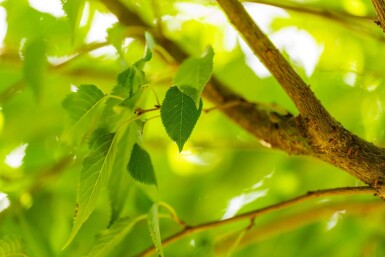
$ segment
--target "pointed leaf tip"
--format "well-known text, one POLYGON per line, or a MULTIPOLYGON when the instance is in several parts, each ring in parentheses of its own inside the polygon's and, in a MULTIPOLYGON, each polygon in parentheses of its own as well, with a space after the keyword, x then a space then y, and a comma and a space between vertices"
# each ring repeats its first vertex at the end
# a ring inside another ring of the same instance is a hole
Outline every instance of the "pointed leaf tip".
POLYGON ((161 238, 159 223, 159 208, 158 204, 153 204, 153 205, 149 211, 147 219, 148 226, 152 240, 157 250, 158 254, 159 257, 164 257, 163 248, 161 238))
POLYGON ((157 184, 154 170, 151 160, 150 156, 147 151, 142 148, 136 143, 135 143, 132 150, 131 155, 129 162, 127 166, 127 169, 130 175, 136 180, 143 183, 156 185, 157 184))
POLYGON ((184 145, 190 136, 195 125, 201 113, 203 104, 200 98, 199 105, 199 109, 196 108, 194 100, 190 97, 179 90, 178 87, 171 87, 167 92, 160 111, 161 115, 161 119, 166 131, 169 136, 178 146, 180 152, 182 151, 184 145))

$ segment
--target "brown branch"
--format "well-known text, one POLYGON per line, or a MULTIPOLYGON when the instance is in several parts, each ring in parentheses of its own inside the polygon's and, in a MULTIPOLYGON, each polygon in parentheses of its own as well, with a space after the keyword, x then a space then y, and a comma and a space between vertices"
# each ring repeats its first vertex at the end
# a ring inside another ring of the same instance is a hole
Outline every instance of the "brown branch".
POLYGON ((385 38, 383 35, 379 35, 371 28, 372 22, 376 20, 376 17, 368 16, 360 16, 351 14, 346 12, 333 10, 324 9, 301 5, 293 3, 279 2, 268 0, 243 0, 243 2, 257 3, 276 7, 284 9, 288 11, 298 12, 302 14, 314 16, 326 19, 333 22, 341 25, 349 30, 371 37, 380 42, 384 42, 385 38))
MULTIPOLYGON (((363 194, 371 194, 375 193, 375 189, 368 187, 348 187, 344 188, 340 188, 321 190, 313 191, 299 197, 266 207, 224 220, 216 221, 194 226, 187 226, 181 231, 162 242, 164 247, 170 244, 187 236, 200 232, 212 229, 229 224, 232 224, 241 221, 248 220, 252 220, 259 216, 279 210, 293 206, 298 204, 315 198, 340 195, 341 196, 363 194)), ((148 249, 138 256, 143 257, 149 256, 157 250, 153 247, 148 249)))
MULTIPOLYGON (((292 100, 304 118, 305 119, 317 120, 318 126, 321 126, 325 133, 333 133, 335 122, 318 100, 314 95, 309 86, 304 82, 278 50, 263 32, 259 28, 255 23, 239 1, 235 0, 218 0, 218 2, 231 22, 242 35, 254 53, 258 56, 261 61, 276 79, 292 100), (316 119, 319 117, 324 117, 321 119, 316 119)), ((316 138, 320 135, 314 128, 308 131, 316 138)), ((310 129, 316 124, 309 124, 310 129)), ((326 140, 321 138, 320 141, 326 140)))
MULTIPOLYGON (((216 105, 224 105, 229 102, 245 102, 230 108, 220 110, 248 132, 271 145, 271 147, 283 150, 290 154, 300 154, 314 156, 344 170, 369 185, 375 186, 379 195, 385 199, 385 186, 381 186, 385 181, 385 149, 376 146, 356 136, 345 129, 329 115, 310 89, 295 72, 275 47, 253 22, 238 1, 218 0, 230 14, 230 18, 236 22, 239 31, 243 32, 255 52, 261 55, 263 61, 291 97, 301 112, 301 116, 293 117, 290 113, 283 115, 279 114, 263 105, 249 102, 244 98, 233 92, 214 77, 210 81, 206 86, 202 96, 216 105)), ((157 43, 170 53, 177 62, 181 62, 188 56, 177 44, 159 34, 155 34, 157 43)), ((104 0, 104 4, 113 12, 117 6, 122 7, 119 0, 104 0)), ((121 12, 127 13, 127 16, 140 18, 125 7, 121 12)), ((121 20, 127 27, 132 25, 125 20, 121 20)))
MULTIPOLYGON (((279 218, 261 226, 252 228, 253 229, 247 231, 238 244, 237 249, 239 250, 249 245, 268 238, 275 235, 280 235, 318 221, 324 218, 330 218, 331 215, 337 211, 344 210, 349 214, 359 215, 361 216, 380 211, 384 211, 385 205, 380 202, 374 202, 372 203, 346 203, 330 204, 309 210, 284 217, 280 216, 279 218)), ((229 247, 233 242, 237 236, 234 232, 233 235, 225 235, 215 243, 215 252, 216 256, 221 256, 228 251, 229 247)))
POLYGON ((372 0, 372 3, 374 7, 377 14, 377 16, 378 20, 376 22, 382 29, 385 33, 385 4, 384 0, 372 0))
POLYGON ((334 120, 315 96, 311 90, 298 75, 275 47, 253 21, 244 8, 241 3, 236 0, 217 0, 232 23, 243 36, 251 48, 270 71, 296 105, 301 114, 296 120, 300 134, 311 147, 311 154, 338 167, 343 169, 367 184, 376 186, 379 194, 383 199, 385 196, 385 187, 381 185, 385 180, 385 149, 376 146, 360 138, 343 128, 341 124, 334 120))
POLYGON ((355 20, 360 21, 373 21, 376 17, 366 16, 361 16, 342 11, 330 10, 326 9, 322 9, 314 7, 299 5, 295 3, 280 1, 280 2, 268 0, 242 0, 242 2, 246 2, 262 4, 276 7, 281 8, 287 10, 308 14, 338 21, 345 21, 345 19, 355 20))

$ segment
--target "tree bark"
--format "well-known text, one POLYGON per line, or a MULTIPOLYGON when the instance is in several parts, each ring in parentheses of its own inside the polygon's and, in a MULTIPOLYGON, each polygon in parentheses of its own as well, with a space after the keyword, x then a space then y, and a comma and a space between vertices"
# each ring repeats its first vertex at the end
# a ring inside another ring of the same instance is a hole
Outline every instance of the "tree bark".
MULTIPOLYGON (((221 111, 243 128, 261 140, 270 144, 272 148, 280 149, 290 154, 313 156, 342 169, 369 185, 375 188, 378 195, 385 199, 385 155, 385 149, 377 146, 358 137, 347 130, 329 114, 308 86, 293 69, 267 37, 258 27, 244 9, 241 3, 235 0, 217 0, 219 4, 232 23, 245 39, 251 48, 273 75, 293 101, 301 114, 295 117, 290 114, 282 115, 275 112, 272 108, 268 108, 264 105, 250 102, 241 96, 233 92, 213 76, 207 85, 203 93, 204 97, 215 104, 222 105, 233 102, 239 103, 226 108, 222 108, 221 111)), ((128 26, 133 25, 129 22, 136 19, 135 25, 143 21, 117 0, 101 0, 111 12, 116 14, 122 23, 128 26), (130 19, 123 18, 121 13, 130 19)), ((165 49, 180 63, 188 56, 178 45, 162 36, 154 34, 158 43, 165 49)))

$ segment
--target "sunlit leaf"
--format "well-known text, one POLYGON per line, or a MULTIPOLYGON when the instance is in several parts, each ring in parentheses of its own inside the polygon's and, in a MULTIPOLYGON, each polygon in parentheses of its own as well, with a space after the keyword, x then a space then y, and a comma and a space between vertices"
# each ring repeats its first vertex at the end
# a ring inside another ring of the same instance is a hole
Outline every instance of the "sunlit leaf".
POLYGON ((132 150, 131 156, 129 162, 127 166, 127 169, 130 175, 136 180, 143 183, 148 184, 156 184, 156 179, 154 169, 151 160, 150 156, 146 150, 139 146, 139 144, 135 143, 132 150))
POLYGON ((14 237, 10 236, 5 236, 0 238, 0 257, 11 257, 22 256, 26 256, 26 255, 23 250, 23 246, 21 241, 18 239, 14 237))
POLYGON ((88 218, 95 208, 99 196, 101 191, 106 185, 113 166, 114 154, 114 148, 113 141, 115 134, 106 131, 102 129, 97 129, 93 134, 90 140, 89 145, 90 150, 83 162, 77 200, 77 205, 74 218, 73 227, 70 235, 64 247, 66 247, 73 239, 82 225, 88 218))
POLYGON ((72 27, 73 33, 77 29, 80 24, 80 22, 82 15, 83 9, 85 5, 85 0, 61 0, 62 4, 62 7, 65 12, 66 13, 72 27))
POLYGON ((147 222, 148 220, 148 225, 150 232, 152 240, 157 250, 159 256, 163 257, 164 256, 163 249, 160 232, 159 223, 159 211, 158 204, 154 204, 149 211, 147 222))
POLYGON ((42 38, 32 40, 28 40, 26 43, 24 53, 24 65, 23 69, 25 78, 27 82, 31 87, 36 97, 40 98, 43 88, 45 74, 47 66, 46 51, 46 44, 42 38))
POLYGON ((112 213, 111 214, 111 222, 113 222, 120 216, 128 197, 128 193, 131 187, 132 179, 130 179, 129 175, 126 171, 126 166, 130 159, 131 154, 134 144, 139 141, 142 133, 143 121, 137 120, 129 124, 124 128, 122 132, 117 134, 116 145, 116 152, 119 153, 119 158, 116 158, 114 162, 113 171, 111 174, 108 186, 112 213))
POLYGON ((190 58, 183 62, 180 66, 176 75, 174 79, 174 84, 179 87, 182 92, 190 96, 194 101, 198 109, 201 94, 206 84, 210 78, 212 73, 213 67, 213 61, 214 53, 212 48, 208 47, 205 54, 200 58, 190 58))
POLYGON ((87 256, 90 257, 99 257, 110 256, 111 251, 119 244, 132 229, 137 222, 144 219, 145 216, 140 216, 134 219, 130 218, 122 218, 118 220, 113 224, 112 224, 110 228, 102 232, 97 236, 96 241, 91 250, 87 256))
POLYGON ((195 125, 201 113, 202 109, 202 100, 200 100, 199 108, 196 110, 195 104, 192 98, 182 92, 176 87, 171 87, 167 92, 160 111, 161 115, 162 122, 170 138, 177 143, 180 152, 182 150, 184 145, 190 136, 195 125))
POLYGON ((63 102, 63 106, 68 112, 71 118, 74 122, 78 122, 86 116, 100 103, 104 96, 103 92, 94 85, 81 85, 76 92, 71 93, 65 98, 63 102))

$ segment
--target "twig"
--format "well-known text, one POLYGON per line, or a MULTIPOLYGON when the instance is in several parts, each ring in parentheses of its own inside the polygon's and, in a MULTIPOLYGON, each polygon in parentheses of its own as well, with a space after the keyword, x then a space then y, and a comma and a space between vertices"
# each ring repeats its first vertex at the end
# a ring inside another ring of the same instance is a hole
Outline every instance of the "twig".
POLYGON ((160 110, 161 106, 157 105, 153 108, 149 109, 142 109, 139 107, 136 108, 134 112, 135 114, 139 116, 149 112, 151 112, 155 111, 160 110))
MULTIPOLYGON (((343 188, 339 188, 322 190, 313 191, 309 192, 304 195, 276 204, 260 209, 227 219, 226 220, 216 221, 194 226, 186 226, 186 228, 162 242, 164 247, 189 235, 215 228, 221 226, 234 223, 240 221, 250 219, 254 219, 259 216, 279 210, 316 198, 321 197, 334 196, 338 195, 341 196, 363 194, 374 194, 375 190, 370 187, 347 187, 343 188)), ((157 250, 152 247, 137 256, 144 257, 149 256, 157 250)))
POLYGON ((214 110, 224 110, 222 109, 233 107, 239 105, 246 102, 242 101, 238 100, 240 101, 230 101, 225 103, 221 105, 219 105, 209 108, 202 110, 206 113, 208 113, 214 110))
MULTIPOLYGON (((384 211, 385 205, 379 201, 371 203, 347 203, 329 204, 325 205, 298 213, 286 216, 280 216, 279 218, 247 231, 238 245, 238 250, 256 242, 263 240, 275 235, 286 233, 293 230, 314 222, 326 217, 330 218, 333 213, 339 210, 345 210, 350 213, 361 215, 380 211, 384 211)), ((229 246, 238 235, 233 236, 228 234, 222 237, 216 242, 214 247, 216 256, 222 256, 223 254, 228 252, 229 246)))

